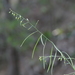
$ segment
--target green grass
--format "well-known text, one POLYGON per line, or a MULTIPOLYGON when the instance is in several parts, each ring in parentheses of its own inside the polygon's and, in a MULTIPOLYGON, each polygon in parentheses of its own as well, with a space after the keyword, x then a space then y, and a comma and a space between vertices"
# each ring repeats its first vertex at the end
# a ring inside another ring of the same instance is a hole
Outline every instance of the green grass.
POLYGON ((49 39, 50 37, 49 33, 44 33, 44 34, 40 31, 37 29, 37 25, 38 21, 34 26, 29 20, 30 19, 26 19, 19 14, 10 9, 10 10, 9 14, 10 12, 15 18, 15 19, 19 21, 21 26, 26 27, 24 28, 28 29, 28 31, 32 28, 34 28, 35 31, 29 34, 24 40, 21 45, 21 47, 22 47, 25 41, 30 37, 36 33, 36 32, 40 34, 40 35, 36 41, 35 45, 34 46, 32 54, 32 59, 34 56, 34 54, 36 50, 37 46, 37 45, 39 42, 40 41, 43 47, 43 56, 39 56, 39 60, 42 61, 43 61, 43 68, 45 69, 46 60, 44 59, 49 58, 50 58, 49 66, 48 67, 47 72, 51 71, 51 75, 53 75, 53 71, 54 63, 57 61, 55 61, 57 57, 59 59, 57 60, 64 61, 64 64, 68 64, 75 70, 74 63, 73 65, 73 60, 75 60, 75 58, 71 58, 66 52, 61 52, 51 40, 49 39), (44 53, 46 45, 46 43, 47 41, 51 43, 53 46, 51 49, 50 55, 48 56, 44 56, 45 53, 44 53), (55 50, 55 54, 53 54, 53 51, 54 47, 56 51, 55 50), (60 55, 60 56, 57 55, 57 51, 60 55), (31 26, 27 27, 27 25, 28 24, 31 26), (53 61, 52 59, 53 57, 53 61), (67 56, 67 57, 66 58, 66 56, 67 56), (66 62, 67 62, 68 63, 66 63, 66 62))

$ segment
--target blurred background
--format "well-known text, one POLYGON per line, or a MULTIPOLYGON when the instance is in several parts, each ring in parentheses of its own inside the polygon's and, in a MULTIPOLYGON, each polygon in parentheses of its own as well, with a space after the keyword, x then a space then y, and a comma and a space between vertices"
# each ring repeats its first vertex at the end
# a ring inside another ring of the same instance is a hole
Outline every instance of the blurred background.
MULTIPOLYGON (((75 0, 0 0, 0 75, 50 75, 50 72, 47 73, 46 71, 48 66, 49 60, 46 64, 46 69, 43 69, 42 62, 39 61, 39 56, 42 56, 42 46, 40 41, 37 47, 33 59, 31 58, 32 54, 32 51, 37 39, 39 36, 39 34, 36 34, 27 39, 25 43, 24 43, 22 47, 20 47, 21 44, 25 38, 27 36, 32 32, 36 30, 32 29, 29 31, 25 28, 21 26, 20 25, 19 21, 15 20, 15 19, 12 15, 8 13, 10 8, 14 11, 20 14, 24 17, 29 19, 32 24, 35 25, 35 23, 39 20, 37 27, 44 35, 54 42, 57 47, 62 51, 64 51, 68 53, 71 57, 75 57, 75 0)), ((73 72, 75 71, 68 65, 64 65, 62 60, 62 62, 61 63, 58 59, 54 64, 54 66, 53 75, 62 75, 73 72)), ((47 42, 45 51, 45 55, 48 56, 50 52, 52 45, 48 42, 47 42)))

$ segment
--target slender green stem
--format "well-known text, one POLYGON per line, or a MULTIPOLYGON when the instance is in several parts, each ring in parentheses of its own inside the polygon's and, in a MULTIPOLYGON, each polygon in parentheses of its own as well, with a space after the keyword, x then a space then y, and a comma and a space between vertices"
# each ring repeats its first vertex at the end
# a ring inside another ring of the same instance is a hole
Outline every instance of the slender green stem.
POLYGON ((26 19, 19 14, 15 12, 10 9, 8 10, 10 10, 9 13, 10 13, 18 20, 20 20, 20 26, 21 24, 24 28, 26 24, 30 24, 31 25, 28 29, 28 30, 32 28, 32 27, 37 31, 35 32, 34 32, 27 36, 24 40, 21 45, 22 47, 23 44, 28 38, 29 37, 35 33, 37 32, 41 35, 38 39, 35 45, 32 53, 32 58, 33 56, 38 43, 40 40, 41 38, 41 42, 43 46, 43 56, 39 56, 43 58, 43 65, 45 69, 45 66, 44 59, 48 57, 50 57, 50 65, 49 66, 47 71, 49 71, 51 65, 52 65, 51 70, 51 74, 53 70, 53 66, 56 58, 59 58, 64 59, 64 63, 66 61, 73 67, 74 71, 75 69, 72 59, 75 59, 75 58, 71 58, 65 51, 63 54, 63 52, 60 51, 52 41, 48 38, 40 31, 36 28, 36 26, 38 22, 38 20, 34 26, 28 19, 26 19), (50 56, 44 56, 45 45, 47 45, 43 43, 43 41, 42 36, 53 45, 56 50, 55 56, 54 54, 53 56, 51 52, 50 56), (61 55, 62 56, 57 56, 57 50, 61 55), (68 57, 67 59, 64 55, 64 53, 68 56, 68 57), (54 62, 51 62, 52 60, 52 56, 54 58, 53 61, 54 62), (22 23, 25 21, 27 23, 22 23), (69 59, 69 60, 68 61, 68 59, 69 59))
POLYGON ((36 30, 46 38, 55 48, 61 55, 64 59, 64 56, 61 51, 57 48, 53 42, 49 39, 41 32, 32 24, 29 22, 29 24, 33 26, 35 30, 36 30))

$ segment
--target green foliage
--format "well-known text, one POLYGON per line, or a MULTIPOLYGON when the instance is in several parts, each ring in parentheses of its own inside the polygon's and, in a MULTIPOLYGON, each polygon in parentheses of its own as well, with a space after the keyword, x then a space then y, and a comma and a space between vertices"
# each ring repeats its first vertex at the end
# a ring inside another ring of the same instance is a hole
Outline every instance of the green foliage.
POLYGON ((51 70, 51 75, 53 74, 53 67, 54 67, 54 63, 55 63, 56 58, 61 61, 64 61, 64 64, 68 64, 71 65, 72 68, 75 70, 75 68, 72 59, 75 60, 75 58, 72 58, 66 52, 61 52, 56 46, 49 38, 50 38, 51 34, 49 35, 49 33, 48 32, 45 32, 44 34, 38 30, 36 26, 38 22, 34 25, 29 21, 29 19, 26 19, 19 14, 11 10, 11 8, 9 13, 11 13, 15 17, 15 19, 17 19, 19 21, 21 26, 25 27, 26 29, 28 29, 28 32, 31 28, 34 28, 35 31, 29 34, 25 39, 21 45, 21 47, 28 38, 31 37, 32 35, 35 34, 37 31, 40 35, 38 38, 34 46, 34 48, 33 47, 32 58, 34 56, 34 52, 35 52, 38 43, 39 43, 39 40, 41 43, 43 47, 43 56, 40 56, 39 59, 40 61, 43 61, 43 66, 45 70, 46 58, 50 58, 50 62, 49 62, 49 65, 47 70, 47 73, 48 71, 51 70), (53 46, 50 52, 50 56, 46 56, 44 55, 45 53, 44 52, 45 51, 46 43, 47 41, 50 42, 53 46), (55 53, 53 54, 54 47, 56 51, 55 51, 55 53), (57 55, 57 51, 60 54, 60 56, 57 55), (27 25, 29 25, 29 27, 27 25), (65 55, 67 55, 65 56, 65 55), (67 57, 66 57, 67 56, 67 57), (53 58, 53 59, 52 59, 53 58))

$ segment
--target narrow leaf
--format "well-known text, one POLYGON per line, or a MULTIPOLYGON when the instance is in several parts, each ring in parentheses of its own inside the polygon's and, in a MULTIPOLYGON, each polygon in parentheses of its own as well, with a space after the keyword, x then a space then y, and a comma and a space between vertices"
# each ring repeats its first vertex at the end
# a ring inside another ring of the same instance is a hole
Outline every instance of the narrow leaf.
POLYGON ((36 42, 35 46, 34 46, 32 54, 32 58, 33 58, 35 50, 40 40, 40 36, 36 42))
POLYGON ((53 75, 53 68, 55 61, 57 55, 57 51, 56 51, 52 64, 51 71, 51 75, 53 75))
MULTIPOLYGON (((44 51, 45 53, 46 41, 48 40, 46 40, 44 45, 43 46, 43 66, 45 70, 45 58, 44 51)), ((42 39, 42 41, 43 41, 43 40, 42 39)))
POLYGON ((42 45, 44 46, 43 37, 42 39, 43 34, 41 34, 41 37, 40 35, 42 45))
POLYGON ((37 25, 39 21, 40 20, 38 20, 35 25, 36 27, 37 25))
POLYGON ((49 65, 47 71, 48 72, 49 72, 52 62, 52 57, 53 49, 53 45, 50 52, 50 58, 49 65))
POLYGON ((36 31, 32 33, 26 37, 20 46, 21 47, 22 47, 25 41, 31 36, 37 32, 38 31, 36 31))

